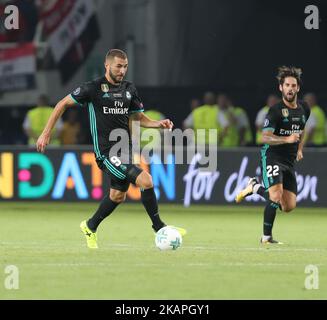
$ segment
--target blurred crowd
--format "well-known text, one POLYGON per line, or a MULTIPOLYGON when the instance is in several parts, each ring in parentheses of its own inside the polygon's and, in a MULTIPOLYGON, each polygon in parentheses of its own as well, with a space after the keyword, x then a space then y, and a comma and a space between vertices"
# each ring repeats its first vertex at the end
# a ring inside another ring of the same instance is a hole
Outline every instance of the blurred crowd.
MULTIPOLYGON (((234 147, 253 146, 262 144, 261 130, 269 108, 280 101, 280 97, 274 94, 267 95, 265 104, 261 106, 257 105, 252 107, 259 110, 255 118, 253 112, 249 118, 249 106, 235 105, 232 98, 224 93, 205 92, 203 96, 194 98, 189 101, 189 105, 182 106, 185 114, 183 122, 175 125, 184 129, 204 129, 205 135, 196 137, 198 144, 218 143, 219 147, 234 147), (218 134, 213 139, 209 129, 217 129, 218 134)), ((37 138, 41 133, 53 109, 47 96, 41 94, 36 105, 27 110, 22 108, 0 108, 0 144, 12 145, 19 144, 27 144, 34 147, 37 138)), ((9 31, 4 28, 0 28, 0 42, 15 42, 22 43, 32 41, 36 33, 39 16, 47 10, 48 4, 54 1, 40 0, 36 1, 32 0, 0 0, 0 12, 9 3, 18 6, 20 15, 19 19, 21 28, 9 31)), ((88 129, 88 119, 83 110, 72 108, 65 112, 62 118, 57 124, 53 132, 51 144, 57 146, 62 145, 93 144, 88 129)), ((327 128, 326 115, 314 93, 306 93, 303 98, 311 108, 311 115, 307 122, 305 139, 308 146, 320 147, 327 145, 327 128)), ((145 114, 156 120, 173 117, 171 114, 164 114, 164 110, 158 110, 155 103, 147 107, 145 114)), ((146 130, 147 136, 151 136, 154 129, 146 130)), ((142 140, 141 146, 147 145, 148 140, 142 140)), ((157 143, 154 140, 152 145, 157 143)))
MULTIPOLYGON (((266 100, 266 104, 258 112, 256 116, 254 126, 251 126, 245 107, 235 106, 229 96, 223 93, 216 95, 212 92, 206 92, 203 97, 203 101, 196 99, 191 99, 190 104, 191 111, 183 123, 183 128, 204 129, 218 129, 218 145, 222 147, 237 147, 258 145, 262 145, 262 139, 261 132, 265 119, 270 107, 276 104, 280 101, 280 97, 274 94, 270 94, 266 100), (251 129, 255 127, 255 132, 251 129)), ((327 129, 326 114, 318 103, 315 93, 306 93, 302 99, 310 106, 311 114, 306 124, 305 141, 307 146, 320 147, 327 145, 327 129)), ((202 138, 203 141, 197 141, 206 144, 210 143, 209 134, 202 138)))
MULTIPOLYGON (((280 101, 280 97, 271 93, 266 100, 266 104, 259 109, 252 124, 244 107, 234 105, 230 97, 222 93, 217 95, 212 92, 206 92, 202 99, 194 98, 190 100, 189 107, 185 108, 185 118, 182 124, 182 129, 204 129, 205 135, 197 137, 197 144, 217 143, 221 147, 238 147, 258 145, 262 144, 261 131, 268 109, 280 101), (218 134, 215 139, 210 138, 209 129, 217 129, 218 134)), ((46 124, 53 109, 46 95, 41 95, 36 106, 31 108, 23 115, 20 108, 11 109, 10 120, 0 116, 0 144, 27 144, 33 147, 46 124)), ((92 144, 88 128, 88 119, 80 108, 69 108, 57 123, 52 134, 51 144, 55 146, 65 145, 92 144)), ((327 127, 326 114, 320 105, 314 93, 306 93, 302 99, 310 106, 311 114, 306 126, 305 142, 307 146, 320 147, 327 145, 327 127)), ((144 111, 151 119, 160 120, 170 116, 166 116, 159 110, 152 108, 144 111)), ((147 129, 147 136, 141 143, 142 147, 149 142, 148 138, 155 129, 147 129)), ((152 146, 157 144, 152 138, 152 146)))

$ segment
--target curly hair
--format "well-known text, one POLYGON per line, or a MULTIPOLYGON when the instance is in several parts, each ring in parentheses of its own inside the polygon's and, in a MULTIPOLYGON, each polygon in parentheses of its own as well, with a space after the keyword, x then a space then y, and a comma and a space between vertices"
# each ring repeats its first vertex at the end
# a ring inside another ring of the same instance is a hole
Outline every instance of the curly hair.
POLYGON ((298 85, 301 85, 302 83, 301 78, 302 72, 301 68, 282 66, 278 68, 277 81, 278 79, 279 84, 283 85, 285 78, 290 77, 294 77, 297 81, 298 85))

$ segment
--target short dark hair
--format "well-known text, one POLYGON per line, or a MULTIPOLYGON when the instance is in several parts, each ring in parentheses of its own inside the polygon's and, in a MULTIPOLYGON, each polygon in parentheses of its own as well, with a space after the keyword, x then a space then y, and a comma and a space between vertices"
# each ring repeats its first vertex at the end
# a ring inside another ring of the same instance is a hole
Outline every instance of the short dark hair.
POLYGON ((277 77, 279 84, 283 85, 285 78, 290 77, 294 77, 297 81, 298 85, 301 85, 302 83, 301 78, 302 72, 301 68, 282 66, 278 68, 278 73, 277 77))
POLYGON ((123 51, 119 49, 110 49, 107 53, 105 58, 106 60, 109 59, 114 59, 112 58, 117 57, 123 59, 127 59, 127 54, 123 51))

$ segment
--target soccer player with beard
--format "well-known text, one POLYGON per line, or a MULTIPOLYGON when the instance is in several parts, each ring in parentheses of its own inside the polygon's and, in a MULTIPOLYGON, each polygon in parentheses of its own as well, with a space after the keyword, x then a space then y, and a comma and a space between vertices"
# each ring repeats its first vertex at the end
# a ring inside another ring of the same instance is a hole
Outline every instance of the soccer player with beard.
MULTIPOLYGON (((80 227, 87 240, 87 247, 92 248, 98 248, 96 231, 100 223, 115 210, 117 206, 125 200, 128 188, 131 183, 141 188, 141 200, 152 222, 152 226, 155 232, 165 226, 164 222, 160 219, 157 200, 155 194, 151 175, 134 164, 132 160, 132 148, 130 128, 130 120, 136 120, 140 122, 141 127, 171 129, 174 124, 168 119, 157 121, 145 116, 142 102, 133 83, 123 80, 128 68, 128 61, 126 53, 118 49, 111 49, 105 57, 105 75, 97 79, 83 84, 61 100, 57 104, 37 142, 37 150, 42 153, 49 143, 51 132, 60 117, 68 107, 73 107, 87 105, 96 161, 99 168, 110 177, 110 189, 108 194, 104 197, 97 210, 91 218, 81 222, 80 227), (109 137, 113 130, 120 130, 122 139, 127 137, 123 144, 123 148, 117 148, 116 141, 111 141, 109 137)), ((183 235, 187 233, 185 229, 175 227, 183 235)))
POLYGON ((237 203, 241 202, 244 198, 252 194, 258 194, 265 198, 267 202, 264 212, 263 233, 261 239, 261 243, 267 244, 272 243, 282 244, 273 238, 272 234, 272 230, 276 214, 278 208, 285 212, 291 212, 296 206, 297 185, 294 166, 296 161, 300 161, 303 157, 303 141, 305 125, 310 115, 310 109, 307 104, 297 99, 297 95, 300 89, 302 70, 294 67, 286 67, 284 66, 279 68, 278 76, 279 88, 282 94, 282 101, 270 108, 265 120, 262 132, 263 136, 262 139, 264 144, 261 150, 261 165, 263 186, 259 184, 256 178, 251 178, 248 183, 247 187, 240 192, 235 199, 237 203))

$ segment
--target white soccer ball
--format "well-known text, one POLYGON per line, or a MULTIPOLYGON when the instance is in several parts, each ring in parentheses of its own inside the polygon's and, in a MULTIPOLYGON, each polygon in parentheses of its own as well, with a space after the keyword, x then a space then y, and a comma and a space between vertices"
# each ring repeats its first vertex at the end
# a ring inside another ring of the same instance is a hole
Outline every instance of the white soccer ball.
POLYGON ((155 240, 156 247, 160 249, 161 250, 177 250, 182 244, 182 237, 180 233, 174 228, 167 226, 162 228, 156 233, 155 240))

